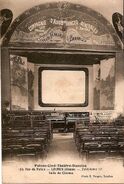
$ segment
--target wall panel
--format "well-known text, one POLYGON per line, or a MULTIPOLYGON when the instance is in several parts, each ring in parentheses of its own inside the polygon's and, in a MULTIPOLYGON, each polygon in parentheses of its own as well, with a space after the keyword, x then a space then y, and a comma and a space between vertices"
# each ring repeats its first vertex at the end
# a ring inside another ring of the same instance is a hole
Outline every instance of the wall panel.
POLYGON ((11 106, 12 110, 28 110, 28 85, 27 68, 27 58, 14 55, 10 55, 10 60, 11 76, 11 106))

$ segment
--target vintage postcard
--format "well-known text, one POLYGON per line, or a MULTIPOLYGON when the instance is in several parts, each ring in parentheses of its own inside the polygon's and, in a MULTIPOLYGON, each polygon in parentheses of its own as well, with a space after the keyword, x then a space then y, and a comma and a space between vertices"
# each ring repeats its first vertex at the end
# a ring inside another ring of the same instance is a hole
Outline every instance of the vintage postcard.
POLYGON ((124 25, 123 6, 123 0, 65 0, 0 0, 1 56, 1 107, 2 161, 2 184, 9 184, 74 183, 92 184, 111 183, 111 184, 124 183, 124 60, 123 45, 124 41, 123 32, 124 25))

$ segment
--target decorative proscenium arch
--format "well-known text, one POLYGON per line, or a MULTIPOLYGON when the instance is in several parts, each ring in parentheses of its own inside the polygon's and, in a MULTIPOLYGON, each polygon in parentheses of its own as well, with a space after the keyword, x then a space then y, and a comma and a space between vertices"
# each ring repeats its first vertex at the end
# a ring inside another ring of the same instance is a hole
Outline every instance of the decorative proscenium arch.
POLYGON ((99 13, 91 9, 84 6, 78 4, 74 4, 66 2, 58 2, 56 3, 48 3, 36 6, 26 11, 17 18, 15 20, 12 24, 7 33, 3 41, 3 46, 21 48, 21 47, 26 48, 30 47, 33 48, 45 48, 50 49, 48 48, 69 49, 91 50, 116 51, 121 49, 121 44, 111 24, 99 13))

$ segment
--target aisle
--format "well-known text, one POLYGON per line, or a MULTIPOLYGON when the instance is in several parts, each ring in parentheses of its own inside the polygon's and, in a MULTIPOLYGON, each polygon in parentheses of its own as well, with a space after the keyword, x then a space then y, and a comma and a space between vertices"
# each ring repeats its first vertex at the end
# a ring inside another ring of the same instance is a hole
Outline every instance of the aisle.
POLYGON ((57 158, 59 157, 65 161, 68 157, 72 159, 73 158, 80 159, 79 156, 79 154, 76 148, 72 133, 58 133, 53 135, 53 139, 50 147, 48 155, 48 159, 52 159, 54 160, 57 156, 57 158))

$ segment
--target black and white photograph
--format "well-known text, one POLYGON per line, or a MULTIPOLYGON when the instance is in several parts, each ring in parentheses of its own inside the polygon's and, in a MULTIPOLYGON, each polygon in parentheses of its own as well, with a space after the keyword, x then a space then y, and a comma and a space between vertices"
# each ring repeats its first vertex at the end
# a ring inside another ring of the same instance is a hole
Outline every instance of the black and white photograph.
POLYGON ((2 180, 2 184, 41 184, 60 183, 105 184, 120 184, 124 183, 124 54, 123 50, 124 38, 123 32, 124 25, 123 4, 123 0, 63 0, 0 0, 0 25, 1 35, 0 39, 1 51, 1 124, 2 180))

